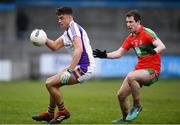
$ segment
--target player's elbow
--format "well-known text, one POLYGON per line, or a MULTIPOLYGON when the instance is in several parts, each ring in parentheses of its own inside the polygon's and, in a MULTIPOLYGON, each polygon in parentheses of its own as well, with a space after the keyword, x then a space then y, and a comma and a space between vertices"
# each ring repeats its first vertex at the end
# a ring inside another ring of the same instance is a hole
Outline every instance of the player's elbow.
POLYGON ((163 43, 159 45, 156 50, 158 52, 156 53, 160 53, 166 50, 166 47, 163 43))
POLYGON ((163 49, 164 50, 166 50, 166 46, 164 44, 163 49))
POLYGON ((53 48, 50 49, 54 52, 55 52, 59 49, 53 48))
POLYGON ((159 39, 159 40, 156 41, 157 47, 158 49, 159 47, 158 51, 159 49, 159 53, 160 53, 165 50, 166 50, 166 47, 163 42, 159 39))
POLYGON ((54 52, 58 51, 60 49, 56 46, 52 46, 50 49, 54 52))
POLYGON ((161 46, 161 51, 165 51, 166 49, 166 47, 163 43, 161 46))

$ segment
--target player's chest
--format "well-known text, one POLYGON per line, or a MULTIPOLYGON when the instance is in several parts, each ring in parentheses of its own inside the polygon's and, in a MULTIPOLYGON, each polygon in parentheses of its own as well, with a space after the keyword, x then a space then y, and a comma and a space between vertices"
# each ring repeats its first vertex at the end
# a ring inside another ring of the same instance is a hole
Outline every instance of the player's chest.
POLYGON ((132 36, 130 42, 131 40, 130 44, 131 42, 131 46, 135 47, 139 46, 143 46, 148 44, 148 39, 142 35, 138 35, 140 36, 134 36, 136 37, 132 36))
POLYGON ((65 34, 65 40, 64 38, 65 41, 64 42, 65 48, 72 48, 73 47, 73 43, 68 34, 65 34))

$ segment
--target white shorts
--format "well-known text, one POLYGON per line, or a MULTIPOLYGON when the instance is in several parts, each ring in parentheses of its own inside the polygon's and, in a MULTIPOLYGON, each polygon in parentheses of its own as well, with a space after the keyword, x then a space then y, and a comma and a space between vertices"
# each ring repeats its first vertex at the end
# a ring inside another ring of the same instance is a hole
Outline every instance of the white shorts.
POLYGON ((89 67, 91 66, 87 67, 87 68, 78 67, 73 71, 73 75, 75 76, 79 83, 80 82, 81 83, 90 79, 91 79, 94 73, 95 67, 91 67, 93 66, 89 67))

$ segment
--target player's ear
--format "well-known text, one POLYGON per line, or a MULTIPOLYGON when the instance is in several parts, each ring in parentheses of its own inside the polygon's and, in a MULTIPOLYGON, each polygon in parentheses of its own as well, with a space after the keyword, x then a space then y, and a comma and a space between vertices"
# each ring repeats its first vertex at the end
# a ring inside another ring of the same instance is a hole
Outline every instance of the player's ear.
POLYGON ((73 18, 73 16, 72 15, 68 15, 70 22, 73 18))

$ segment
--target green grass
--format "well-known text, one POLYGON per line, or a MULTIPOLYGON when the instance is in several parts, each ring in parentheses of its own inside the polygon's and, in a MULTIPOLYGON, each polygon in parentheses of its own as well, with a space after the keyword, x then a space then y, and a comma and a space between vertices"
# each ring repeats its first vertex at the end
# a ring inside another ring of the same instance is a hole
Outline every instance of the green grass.
MULTIPOLYGON (((122 80, 93 80, 81 85, 66 86, 61 88, 64 99, 65 104, 71 112, 71 118, 61 123, 65 124, 111 124, 112 120, 120 117, 121 115, 116 95, 116 93, 119 88, 121 84, 122 80)), ((38 124, 39 122, 35 122, 31 118, 32 115, 47 110, 49 96, 44 85, 43 81, 15 81, 11 82, 0 82, 0 124, 38 124)), ((154 123, 161 124, 165 123, 171 124, 180 123, 180 80, 166 79, 164 80, 160 80, 156 83, 150 87, 144 87, 141 91, 141 102, 143 106, 143 110, 140 114, 138 118, 130 123, 135 124, 143 124, 154 123)), ((40 123, 44 124, 46 122, 41 122, 40 123)))

